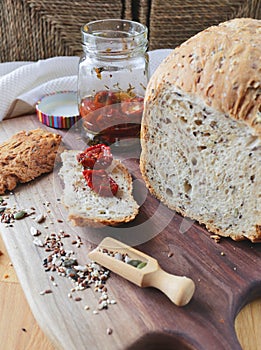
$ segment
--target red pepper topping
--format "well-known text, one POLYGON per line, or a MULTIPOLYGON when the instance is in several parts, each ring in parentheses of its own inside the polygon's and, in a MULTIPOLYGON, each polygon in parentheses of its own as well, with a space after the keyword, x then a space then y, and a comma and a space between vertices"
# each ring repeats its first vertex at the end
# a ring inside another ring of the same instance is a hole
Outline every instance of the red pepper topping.
POLYGON ((87 169, 83 171, 84 178, 86 179, 87 185, 99 195, 101 196, 110 197, 115 196, 118 190, 118 186, 116 182, 107 174, 105 170, 102 169, 100 170, 87 169))
POLYGON ((110 147, 103 144, 99 144, 88 148, 83 152, 77 155, 77 160, 80 164, 81 163, 84 168, 94 169, 98 170, 99 169, 106 169, 112 162, 113 158, 111 152, 110 147))

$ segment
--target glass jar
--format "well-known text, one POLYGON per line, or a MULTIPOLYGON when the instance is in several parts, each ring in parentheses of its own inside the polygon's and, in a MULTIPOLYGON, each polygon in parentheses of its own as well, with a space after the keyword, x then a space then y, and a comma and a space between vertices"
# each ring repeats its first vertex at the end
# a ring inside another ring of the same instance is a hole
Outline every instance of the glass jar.
POLYGON ((145 90, 148 80, 148 56, 146 52, 147 48, 147 27, 139 23, 126 20, 110 19, 91 22, 82 27, 82 38, 83 54, 79 63, 78 84, 78 98, 79 112, 82 119, 82 128, 84 136, 89 145, 100 143, 117 146, 127 146, 139 142, 140 128, 145 90))

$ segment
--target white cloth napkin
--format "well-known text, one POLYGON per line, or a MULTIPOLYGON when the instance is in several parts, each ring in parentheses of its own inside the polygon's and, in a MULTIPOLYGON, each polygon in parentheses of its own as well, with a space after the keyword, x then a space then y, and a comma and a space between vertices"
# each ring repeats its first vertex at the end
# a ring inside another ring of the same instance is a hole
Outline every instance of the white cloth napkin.
MULTIPOLYGON (((0 63, 0 121, 5 118, 9 118, 29 113, 35 112, 35 105, 43 96, 54 92, 67 91, 77 91, 77 80, 79 57, 73 56, 65 56, 60 57, 55 57, 35 62, 14 62, 0 63)), ((150 72, 152 74, 160 63, 172 50, 168 49, 162 49, 149 52, 150 72)))

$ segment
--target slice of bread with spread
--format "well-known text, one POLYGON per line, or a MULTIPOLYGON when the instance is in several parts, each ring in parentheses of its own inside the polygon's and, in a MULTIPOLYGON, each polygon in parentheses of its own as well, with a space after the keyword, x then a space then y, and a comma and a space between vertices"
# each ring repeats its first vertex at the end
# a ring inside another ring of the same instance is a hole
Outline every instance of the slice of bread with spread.
POLYGON ((261 50, 261 20, 240 18, 228 21, 216 26, 211 27, 191 38, 173 51, 162 63, 151 78, 146 92, 144 113, 141 130, 141 171, 147 186, 153 194, 170 208, 205 225, 209 231, 224 236, 228 236, 235 240, 249 239, 253 242, 261 241, 261 68, 260 64, 261 50))
POLYGON ((51 172, 53 169, 58 150, 62 139, 60 135, 43 130, 39 128, 31 131, 21 131, 12 136, 10 139, 0 144, 0 194, 3 194, 7 191, 11 191, 16 187, 18 183, 26 183, 45 173, 51 172))
POLYGON ((64 183, 64 191, 62 199, 63 203, 69 212, 68 218, 76 226, 87 226, 98 227, 104 225, 114 226, 131 221, 135 218, 139 211, 139 207, 132 195, 132 178, 126 167, 120 161, 113 159, 106 171, 117 184, 118 188, 116 195, 110 196, 101 196, 90 188, 87 184, 86 180, 83 175, 83 166, 77 160, 78 151, 72 150, 68 150, 61 153, 62 165, 59 174, 64 183))

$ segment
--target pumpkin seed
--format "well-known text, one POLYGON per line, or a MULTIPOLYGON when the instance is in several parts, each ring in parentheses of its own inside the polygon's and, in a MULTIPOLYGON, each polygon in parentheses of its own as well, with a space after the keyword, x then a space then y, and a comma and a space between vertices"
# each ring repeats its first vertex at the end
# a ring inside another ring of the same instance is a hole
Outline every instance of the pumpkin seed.
POLYGON ((71 258, 73 259, 67 259, 63 262, 63 266, 69 268, 75 265, 77 265, 77 259, 71 258))
POLYGON ((131 260, 126 263, 130 265, 131 265, 135 267, 136 267, 141 263, 143 262, 139 260, 137 260, 131 259, 131 260))
POLYGON ((234 217, 236 218, 237 217, 239 213, 239 209, 237 208, 235 208, 234 211, 234 217))
POLYGON ((146 262, 142 262, 136 267, 139 269, 145 268, 144 267, 148 264, 146 262))
POLYGON ((24 216, 25 218, 26 212, 22 210, 23 211, 20 211, 14 214, 14 218, 15 220, 19 220, 23 218, 24 216))

